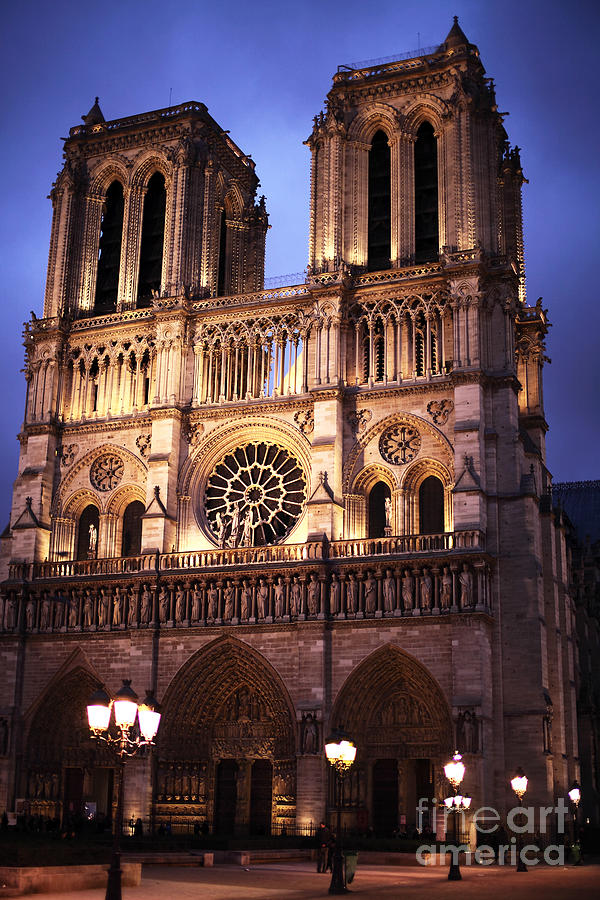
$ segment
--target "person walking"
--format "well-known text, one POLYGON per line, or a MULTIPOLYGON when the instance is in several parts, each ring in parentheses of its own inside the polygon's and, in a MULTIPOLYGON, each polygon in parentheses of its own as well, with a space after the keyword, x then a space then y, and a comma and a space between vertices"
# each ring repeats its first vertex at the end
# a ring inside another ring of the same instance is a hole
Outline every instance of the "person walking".
POLYGON ((331 833, 323 821, 321 822, 317 830, 317 872, 322 873, 326 872, 328 852, 328 848, 331 837, 331 833))

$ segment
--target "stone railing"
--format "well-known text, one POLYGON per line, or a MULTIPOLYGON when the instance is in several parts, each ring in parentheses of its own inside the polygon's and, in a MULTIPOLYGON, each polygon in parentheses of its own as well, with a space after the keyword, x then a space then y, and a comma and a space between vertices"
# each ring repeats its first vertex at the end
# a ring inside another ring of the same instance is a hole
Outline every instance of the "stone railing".
POLYGON ((213 549, 155 554, 143 554, 136 556, 47 562, 32 564, 14 563, 10 566, 9 581, 30 581, 113 576, 118 575, 166 573, 187 570, 225 569, 229 567, 249 567, 331 560, 358 559, 365 557, 404 557, 470 551, 481 552, 485 550, 485 535, 478 529, 445 533, 345 540, 330 542, 318 541, 299 544, 281 544, 258 547, 240 547, 232 549, 213 549))

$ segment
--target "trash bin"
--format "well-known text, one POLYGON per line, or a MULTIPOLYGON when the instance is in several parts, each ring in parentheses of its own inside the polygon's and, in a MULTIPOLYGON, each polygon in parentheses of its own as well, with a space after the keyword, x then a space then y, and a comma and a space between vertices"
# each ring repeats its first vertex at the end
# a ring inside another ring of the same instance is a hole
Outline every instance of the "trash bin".
POLYGON ((358 857, 358 852, 352 851, 345 852, 346 883, 348 884, 352 883, 356 870, 358 857))

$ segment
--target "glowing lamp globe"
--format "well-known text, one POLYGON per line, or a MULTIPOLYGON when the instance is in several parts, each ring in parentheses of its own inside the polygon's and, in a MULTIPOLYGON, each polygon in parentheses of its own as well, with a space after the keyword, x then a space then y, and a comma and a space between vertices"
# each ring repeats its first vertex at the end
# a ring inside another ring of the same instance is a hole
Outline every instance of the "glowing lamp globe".
POLYGON ((132 727, 135 722, 138 710, 138 697, 131 687, 131 680, 125 679, 121 688, 115 697, 114 701, 115 719, 116 723, 119 728, 127 728, 132 727))
POLYGON ((139 707, 138 712, 140 732, 146 741, 152 742, 157 733, 161 718, 161 714, 158 710, 158 703, 148 690, 144 701, 139 707))
POLYGON ((578 806, 581 798, 580 785, 575 779, 571 788, 568 793, 571 802, 578 806))
POLYGON ((516 772, 515 776, 511 780, 512 789, 519 799, 520 800, 527 790, 528 780, 523 770, 519 767, 516 772))
POLYGON ((465 767, 462 761, 462 755, 456 751, 451 761, 444 766, 444 771, 447 779, 448 779, 456 790, 464 778, 465 767))
POLYGON ((103 689, 99 689, 93 694, 87 707, 87 711, 89 727, 93 731, 106 731, 109 725, 111 710, 111 703, 109 695, 103 689))

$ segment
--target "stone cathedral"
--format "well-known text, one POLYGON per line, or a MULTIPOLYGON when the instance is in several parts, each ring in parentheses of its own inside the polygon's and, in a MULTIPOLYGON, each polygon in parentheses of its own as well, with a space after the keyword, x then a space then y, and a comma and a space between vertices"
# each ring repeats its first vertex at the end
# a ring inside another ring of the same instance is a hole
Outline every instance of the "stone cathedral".
POLYGON ((59 817, 88 807, 110 817, 114 796, 113 759, 90 741, 84 707, 101 684, 113 694, 127 677, 140 695, 151 687, 164 712, 155 751, 128 764, 124 813, 176 829, 203 821, 216 833, 265 833, 302 828, 332 814, 333 793, 322 744, 330 729, 342 724, 359 749, 344 795, 344 824, 385 834, 414 821, 418 799, 446 796, 442 767, 456 746, 464 755, 472 806, 512 807, 509 780, 518 766, 527 767, 529 803, 552 805, 578 775, 573 620, 564 535, 549 502, 542 382, 547 311, 526 301, 521 204, 522 172, 518 148, 511 146, 479 53, 456 22, 442 44, 399 59, 339 69, 306 143, 311 157, 309 255, 305 282, 266 290, 263 259, 269 219, 253 162, 197 101, 107 122, 97 102, 65 140, 64 165, 51 191, 53 214, 44 308, 25 325, 26 401, 11 519, 2 539, 0 733, 0 807, 59 817))

